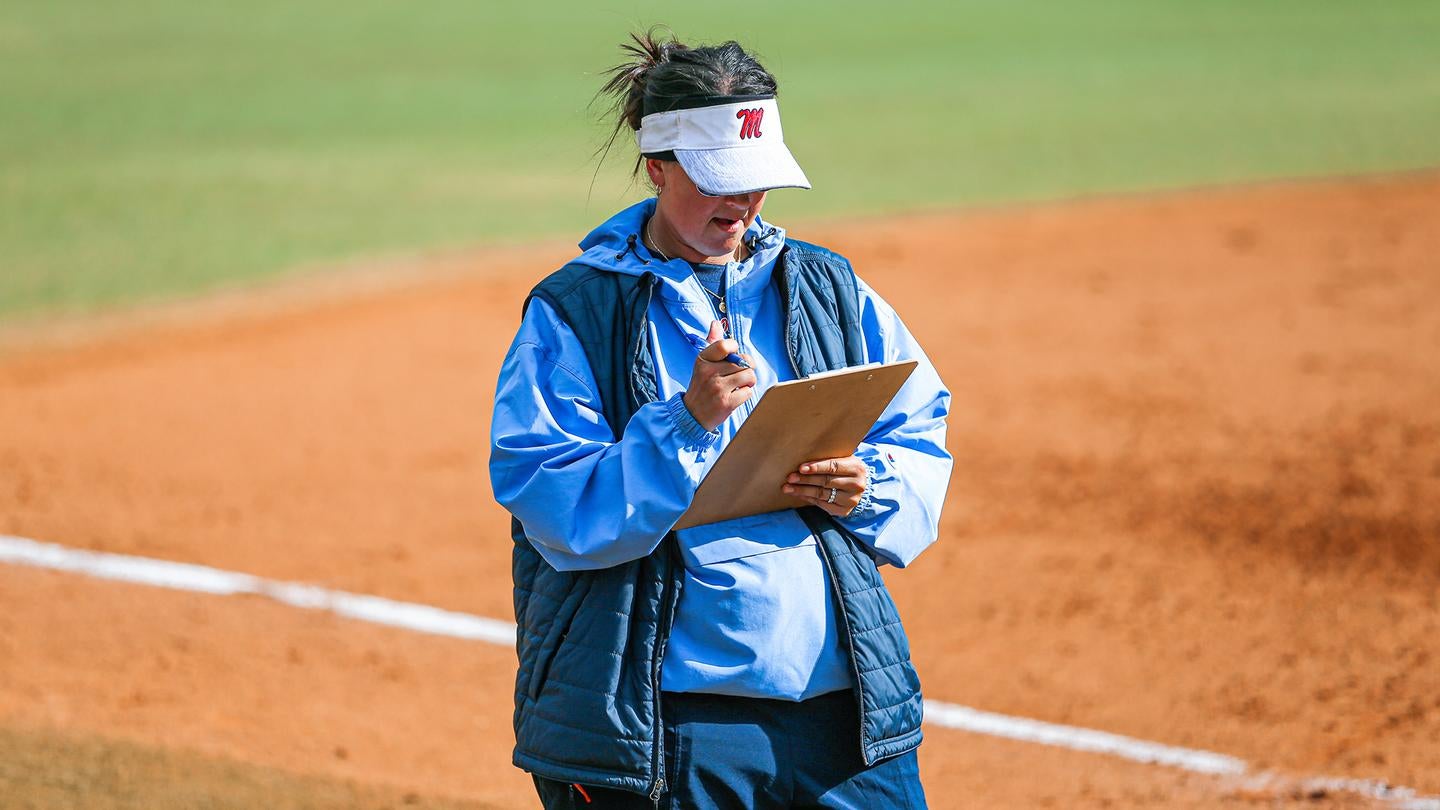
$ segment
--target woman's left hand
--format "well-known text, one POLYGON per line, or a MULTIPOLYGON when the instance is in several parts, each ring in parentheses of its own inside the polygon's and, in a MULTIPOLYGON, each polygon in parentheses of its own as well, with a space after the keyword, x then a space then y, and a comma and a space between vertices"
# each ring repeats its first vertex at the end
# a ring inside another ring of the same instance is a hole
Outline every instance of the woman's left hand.
POLYGON ((856 456, 820 460, 805 463, 795 472, 789 474, 783 489, 785 493, 810 503, 837 517, 844 517, 855 509, 866 490, 867 472, 866 464, 856 456))

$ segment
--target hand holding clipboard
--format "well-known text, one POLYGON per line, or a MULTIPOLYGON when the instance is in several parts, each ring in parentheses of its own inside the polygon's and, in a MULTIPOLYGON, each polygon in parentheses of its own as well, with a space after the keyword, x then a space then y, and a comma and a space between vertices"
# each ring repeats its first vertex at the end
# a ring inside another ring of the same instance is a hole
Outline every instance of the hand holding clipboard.
POLYGON ((845 368, 777 384, 768 389, 698 488, 691 505, 673 528, 680 529, 740 517, 809 505, 806 501, 781 492, 787 476, 807 462, 851 456, 918 364, 914 360, 845 368))

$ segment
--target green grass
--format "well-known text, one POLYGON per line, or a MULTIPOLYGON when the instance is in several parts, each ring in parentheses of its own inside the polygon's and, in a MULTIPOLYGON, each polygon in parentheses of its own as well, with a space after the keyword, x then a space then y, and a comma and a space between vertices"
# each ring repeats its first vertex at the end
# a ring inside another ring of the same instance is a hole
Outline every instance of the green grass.
POLYGON ((713 41, 733 37, 754 47, 781 80, 787 137, 816 186, 815 192, 777 192, 769 203, 775 220, 1034 199, 1278 177, 1374 172, 1440 164, 1440 3, 1424 0, 1366 3, 1325 0, 1122 0, 1060 4, 999 0, 942 3, 808 2, 739 6, 629 2, 487 3, 470 0, 315 0, 303 3, 257 0, 238 5, 159 0, 112 4, 74 0, 10 0, 0 7, 0 316, 73 310, 195 291, 287 272, 305 263, 541 236, 578 235, 637 193, 627 183, 628 141, 589 189, 604 128, 586 108, 625 31, 663 18, 684 36, 713 41))
POLYGON ((191 752, 68 733, 0 728, 0 805, 10 810, 293 810, 494 810, 488 805, 316 776, 304 776, 266 767, 191 752))

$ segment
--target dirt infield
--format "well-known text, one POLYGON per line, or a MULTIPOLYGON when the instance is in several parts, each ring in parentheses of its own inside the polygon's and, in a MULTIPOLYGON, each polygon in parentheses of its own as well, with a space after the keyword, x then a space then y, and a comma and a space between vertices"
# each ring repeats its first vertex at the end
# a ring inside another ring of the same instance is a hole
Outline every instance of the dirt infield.
MULTIPOLYGON (((818 226, 796 234, 842 250, 907 319, 956 395, 948 445, 957 458, 942 539, 909 570, 886 574, 905 617, 928 697, 1226 753, 1287 773, 1381 778, 1440 795, 1440 174, 1250 188, 818 226)), ((463 270, 344 294, 228 308, 222 318, 163 319, 84 340, 10 342, 0 353, 0 534, 203 564, 509 618, 509 542, 504 514, 489 500, 485 470, 490 393, 526 289, 570 252, 557 245, 463 258, 463 270)), ((11 739, 119 740, 401 792, 514 807, 532 806, 525 776, 508 766, 511 652, 377 628, 248 599, 189 595, 0 566, 0 729, 11 739)), ((1207 807, 1233 804, 1363 806, 1351 797, 1258 796, 1213 778, 935 728, 921 752, 934 807, 1207 807)))

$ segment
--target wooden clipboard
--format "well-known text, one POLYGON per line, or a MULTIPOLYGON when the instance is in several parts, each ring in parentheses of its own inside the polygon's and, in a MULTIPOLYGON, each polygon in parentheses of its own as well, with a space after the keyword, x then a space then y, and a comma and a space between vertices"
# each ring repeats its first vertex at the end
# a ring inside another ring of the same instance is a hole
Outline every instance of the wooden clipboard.
POLYGON ((781 492, 787 476, 805 462, 851 455, 919 363, 913 360, 887 364, 872 364, 816 374, 806 378, 776 384, 767 390, 701 483, 690 506, 673 528, 678 529, 808 505, 804 502, 781 492))

